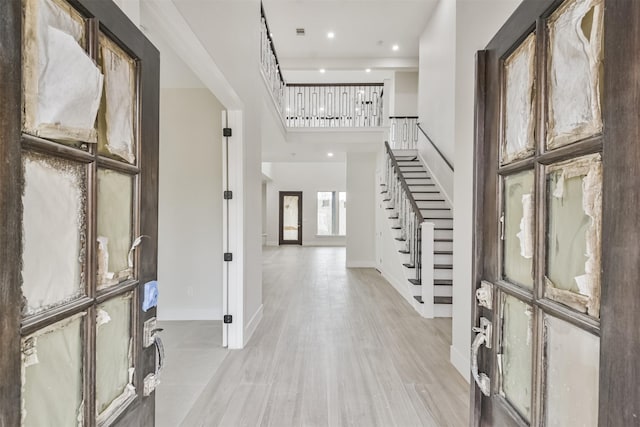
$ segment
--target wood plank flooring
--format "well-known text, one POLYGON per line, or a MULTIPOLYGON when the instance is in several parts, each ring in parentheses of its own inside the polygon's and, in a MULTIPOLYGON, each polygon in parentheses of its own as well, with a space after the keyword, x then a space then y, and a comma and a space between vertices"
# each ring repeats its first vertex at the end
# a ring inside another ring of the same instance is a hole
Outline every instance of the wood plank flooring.
POLYGON ((264 317, 249 345, 241 351, 231 351, 183 421, 182 426, 330 426, 468 426, 468 385, 448 362, 451 319, 426 320, 420 317, 374 269, 345 269, 345 248, 282 247, 265 249, 263 267, 264 317))

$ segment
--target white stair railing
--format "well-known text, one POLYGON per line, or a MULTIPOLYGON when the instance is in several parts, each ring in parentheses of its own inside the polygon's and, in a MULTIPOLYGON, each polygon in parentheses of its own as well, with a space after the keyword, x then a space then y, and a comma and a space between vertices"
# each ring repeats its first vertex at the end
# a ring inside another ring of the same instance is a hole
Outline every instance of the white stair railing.
POLYGON ((418 117, 414 116, 390 116, 389 144, 392 149, 416 149, 419 137, 418 121, 418 117))

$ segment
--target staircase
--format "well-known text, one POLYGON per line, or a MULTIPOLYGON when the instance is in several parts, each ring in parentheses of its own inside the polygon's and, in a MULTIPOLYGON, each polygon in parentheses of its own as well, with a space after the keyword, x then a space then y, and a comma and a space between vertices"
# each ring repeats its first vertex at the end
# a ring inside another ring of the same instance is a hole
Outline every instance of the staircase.
POLYGON ((392 150, 387 143, 387 168, 384 181, 381 185, 381 192, 400 255, 403 259, 404 274, 414 300, 414 307, 426 317, 450 317, 452 309, 453 225, 452 212, 443 195, 423 164, 418 158, 416 150, 392 150))

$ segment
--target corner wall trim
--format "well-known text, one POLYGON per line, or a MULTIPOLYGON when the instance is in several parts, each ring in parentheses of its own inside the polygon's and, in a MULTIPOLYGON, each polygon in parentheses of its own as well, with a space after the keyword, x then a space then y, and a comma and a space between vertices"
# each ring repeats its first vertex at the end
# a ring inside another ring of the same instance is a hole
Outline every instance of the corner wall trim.
POLYGON ((265 305, 261 304, 247 324, 245 328, 244 335, 244 345, 245 347, 252 337, 254 333, 261 321, 263 317, 263 311, 265 305))

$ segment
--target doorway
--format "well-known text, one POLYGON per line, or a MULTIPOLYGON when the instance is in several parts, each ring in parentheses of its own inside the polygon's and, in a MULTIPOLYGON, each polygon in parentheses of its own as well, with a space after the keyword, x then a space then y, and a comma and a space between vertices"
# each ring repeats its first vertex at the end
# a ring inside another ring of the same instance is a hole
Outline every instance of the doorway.
POLYGON ((295 245, 302 245, 302 215, 303 211, 302 204, 302 192, 281 191, 279 194, 279 244, 282 245, 290 244, 295 245))

